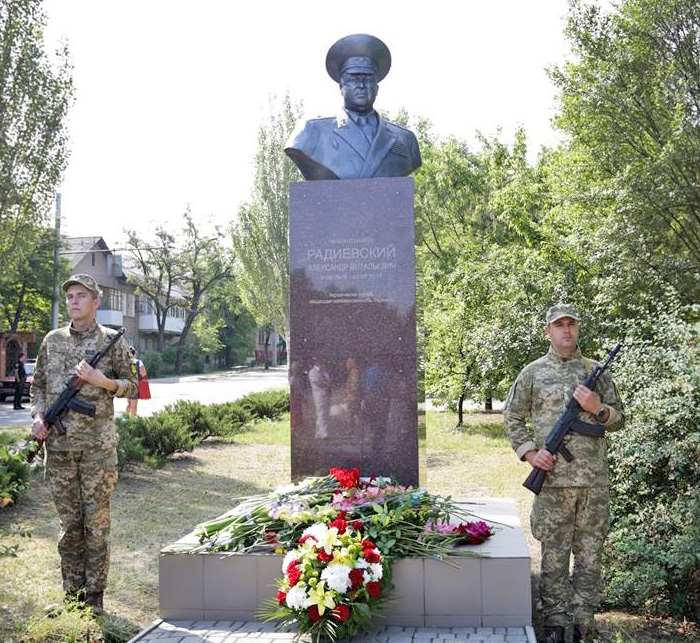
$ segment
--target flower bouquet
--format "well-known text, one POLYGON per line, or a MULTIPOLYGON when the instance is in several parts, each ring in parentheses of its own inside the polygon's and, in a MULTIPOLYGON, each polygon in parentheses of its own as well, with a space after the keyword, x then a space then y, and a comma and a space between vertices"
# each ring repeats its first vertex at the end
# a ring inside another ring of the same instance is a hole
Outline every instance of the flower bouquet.
POLYGON ((282 619, 299 623, 301 633, 308 633, 314 641, 324 638, 331 640, 350 637, 371 626, 371 617, 380 611, 383 600, 383 591, 392 587, 385 573, 384 560, 375 544, 362 538, 362 534, 344 520, 335 520, 330 527, 322 523, 317 523, 305 529, 297 547, 286 554, 282 563, 283 578, 279 580, 276 601, 267 601, 263 614, 267 620, 282 619))

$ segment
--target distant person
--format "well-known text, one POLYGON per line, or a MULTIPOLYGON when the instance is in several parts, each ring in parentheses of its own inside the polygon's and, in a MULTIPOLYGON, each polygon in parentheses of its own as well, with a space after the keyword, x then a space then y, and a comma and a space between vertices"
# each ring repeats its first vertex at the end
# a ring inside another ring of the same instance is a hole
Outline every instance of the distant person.
POLYGON ((133 346, 129 346, 129 350, 132 360, 132 374, 137 378, 138 384, 136 395, 128 399, 126 413, 127 415, 136 416, 137 412, 138 402, 140 398, 141 388, 141 381, 147 379, 147 370, 143 361, 137 358, 137 351, 133 346))
POLYGON ((133 397, 137 387, 136 378, 133 374, 128 344, 122 337, 95 369, 86 361, 114 337, 114 331, 97 323, 95 317, 102 295, 96 280, 87 274, 76 274, 62 284, 70 322, 67 326, 51 331, 45 336, 38 353, 31 393, 34 438, 45 441, 46 454, 45 473, 58 514, 61 529, 58 545, 65 596, 67 601, 84 600, 96 614, 103 612, 103 596, 107 582, 109 563, 110 499, 117 482, 117 434, 113 419, 113 397, 133 397), (48 429, 43 416, 74 374, 85 382, 78 394, 82 400, 95 405, 95 416, 83 415, 71 410, 60 420, 66 431, 63 435, 48 429))
POLYGON ((24 409, 21 403, 24 393, 24 388, 27 377, 24 365, 25 357, 24 353, 20 353, 17 358, 16 362, 14 364, 14 404, 13 408, 16 410, 20 410, 24 409))
POLYGON ((620 429, 624 422, 623 407, 610 373, 604 372, 594 392, 583 385, 599 363, 582 356, 578 345, 580 313, 569 304, 559 304, 547 310, 545 331, 550 343, 549 353, 523 368, 510 390, 504 408, 504 426, 517 456, 531 465, 548 472, 542 491, 535 498, 530 518, 533 536, 541 543, 540 599, 545 643, 565 643, 565 628, 573 623, 573 643, 590 642, 595 613, 602 597, 601 567, 604 542, 609 528, 609 476, 605 437, 594 437, 574 432, 567 438, 566 447, 575 458, 570 462, 553 455, 543 446, 546 438, 559 419, 572 395, 582 409, 580 420, 604 427, 606 432, 620 429), (573 570, 570 578, 570 558, 573 553, 573 570))

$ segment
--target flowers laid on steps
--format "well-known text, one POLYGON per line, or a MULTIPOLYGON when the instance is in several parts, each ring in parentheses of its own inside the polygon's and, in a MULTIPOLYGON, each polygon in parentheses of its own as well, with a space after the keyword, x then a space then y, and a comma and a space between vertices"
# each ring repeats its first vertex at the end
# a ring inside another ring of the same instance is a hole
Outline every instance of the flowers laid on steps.
POLYGON ((359 470, 333 468, 328 476, 308 478, 297 484, 280 488, 271 493, 243 499, 237 507, 214 520, 197 526, 194 532, 200 543, 185 550, 190 553, 273 551, 284 556, 277 598, 268 602, 265 614, 268 619, 284 618, 300 623, 300 634, 310 633, 316 641, 322 637, 333 640, 350 636, 369 627, 373 615, 378 613, 391 586, 391 567, 397 559, 407 557, 430 557, 438 559, 479 554, 477 549, 464 546, 481 544, 493 534, 493 528, 465 509, 464 503, 399 484, 388 478, 361 479, 359 470))
POLYGON ((299 623, 301 632, 310 634, 316 640, 321 637, 333 640, 352 636, 368 626, 372 615, 378 613, 385 590, 392 586, 384 574, 384 561, 379 549, 370 540, 363 540, 361 533, 341 518, 330 525, 317 523, 305 529, 297 547, 286 554, 282 563, 283 578, 279 580, 276 601, 267 603, 265 617, 269 619, 286 618, 299 623))

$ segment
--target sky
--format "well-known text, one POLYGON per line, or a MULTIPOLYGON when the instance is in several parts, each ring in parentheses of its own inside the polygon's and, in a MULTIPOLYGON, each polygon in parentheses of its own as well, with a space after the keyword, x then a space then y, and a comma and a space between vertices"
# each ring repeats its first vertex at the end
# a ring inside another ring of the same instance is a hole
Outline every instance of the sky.
POLYGON ((289 93, 294 101, 303 101, 307 116, 335 115, 342 104, 338 88, 325 71, 325 53, 336 40, 351 33, 371 33, 384 41, 392 53, 392 69, 380 86, 375 107, 393 113, 404 107, 412 116, 429 117, 436 135, 454 135, 474 144, 476 131, 511 141, 516 127, 525 127, 532 160, 541 146, 555 144, 561 137, 550 124, 556 109, 556 94, 545 68, 563 63, 569 52, 563 33, 567 0, 403 0, 378 0, 354 4, 313 0, 240 2, 229 0, 46 0, 47 26, 44 40, 52 52, 61 38, 67 40, 74 69, 75 102, 69 114, 70 157, 62 185, 62 233, 72 236, 103 236, 111 247, 117 247, 129 228, 147 237, 157 223, 181 228, 182 214, 189 205, 196 220, 224 225, 234 219, 241 203, 250 199, 258 128, 269 113, 270 97, 289 93))

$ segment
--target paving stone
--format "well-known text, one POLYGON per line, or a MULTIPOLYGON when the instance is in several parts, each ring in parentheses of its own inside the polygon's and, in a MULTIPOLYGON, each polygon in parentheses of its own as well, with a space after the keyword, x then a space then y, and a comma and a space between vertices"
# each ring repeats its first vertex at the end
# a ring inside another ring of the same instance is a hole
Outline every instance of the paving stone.
POLYGON ((243 622, 240 627, 239 627, 234 631, 238 632, 260 632, 265 624, 260 622, 254 621, 249 622, 243 622))
POLYGON ((388 642, 391 643, 412 643, 413 639, 411 635, 407 635, 402 632, 396 634, 389 637, 388 642))
POLYGON ((494 633, 496 634, 500 634, 505 635, 507 632, 506 628, 500 628, 498 627, 494 629, 494 633))
POLYGON ((452 630, 455 634, 456 635, 460 636, 464 635, 475 634, 476 632, 476 628, 472 627, 454 627, 456 628, 452 628, 452 630))
POLYGON ((199 636, 187 636, 183 638, 182 638, 179 643, 205 643, 205 639, 199 636))
POLYGON ((481 627, 477 628, 476 633, 485 637, 494 634, 493 628, 487 627, 481 627))
POLYGON ((512 635, 521 635, 526 636, 526 633, 525 628, 521 627, 508 627, 507 629, 506 627, 506 632, 509 636, 512 635))

